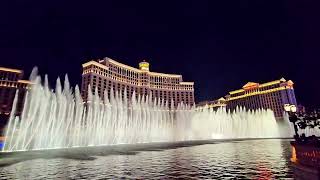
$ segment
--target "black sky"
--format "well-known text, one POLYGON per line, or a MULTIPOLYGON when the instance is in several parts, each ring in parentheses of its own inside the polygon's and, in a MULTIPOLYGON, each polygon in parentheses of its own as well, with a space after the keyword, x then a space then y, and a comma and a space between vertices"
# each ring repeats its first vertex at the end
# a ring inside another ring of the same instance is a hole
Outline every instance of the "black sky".
POLYGON ((143 58, 150 62, 152 71, 182 74, 185 81, 195 81, 196 101, 215 99, 225 95, 229 91, 241 88, 247 81, 260 82, 265 82, 283 77, 294 81, 298 103, 308 106, 320 106, 319 86, 319 70, 320 46, 319 3, 308 1, 244 1, 210 1, 199 0, 189 1, 112 1, 89 1, 79 0, 75 1, 57 0, 12 0, 0 2, 0 66, 24 69, 27 77, 33 66, 38 66, 41 74, 49 74, 52 84, 57 77, 68 73, 73 85, 81 82, 81 64, 90 59, 109 57, 135 67, 143 58))

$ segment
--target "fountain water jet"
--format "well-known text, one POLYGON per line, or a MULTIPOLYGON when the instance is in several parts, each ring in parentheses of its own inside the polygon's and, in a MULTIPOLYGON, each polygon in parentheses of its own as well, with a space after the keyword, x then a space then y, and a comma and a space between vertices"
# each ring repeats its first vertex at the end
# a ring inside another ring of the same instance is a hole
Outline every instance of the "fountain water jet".
MULTIPOLYGON (((21 117, 15 116, 15 108, 18 96, 16 95, 12 112, 7 126, 5 144, 3 151, 7 152, 16 151, 78 147, 111 145, 118 144, 131 144, 157 142, 168 142, 213 139, 254 138, 276 138, 280 137, 278 127, 272 111, 268 110, 247 111, 243 108, 238 108, 234 113, 222 108, 216 111, 210 108, 205 108, 205 110, 197 110, 195 107, 180 103, 177 108, 171 107, 162 99, 157 99, 150 96, 136 96, 134 92, 129 102, 127 98, 122 98, 119 92, 115 92, 111 89, 110 95, 105 91, 101 99, 96 88, 93 94, 89 86, 88 99, 87 103, 83 103, 78 85, 73 91, 70 86, 67 75, 65 78, 63 88, 58 77, 55 91, 49 88, 47 75, 42 86, 41 77, 36 75, 37 69, 35 69, 30 78, 33 84, 31 89, 26 94, 24 108, 21 117)), ((124 94, 127 93, 125 88, 124 94)))

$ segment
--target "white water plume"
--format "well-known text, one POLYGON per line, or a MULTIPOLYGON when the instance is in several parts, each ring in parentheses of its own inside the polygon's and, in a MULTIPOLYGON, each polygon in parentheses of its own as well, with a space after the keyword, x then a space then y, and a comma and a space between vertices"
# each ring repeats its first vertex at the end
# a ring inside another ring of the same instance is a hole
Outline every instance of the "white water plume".
POLYGON ((272 111, 266 110, 248 111, 242 108, 238 108, 235 112, 230 112, 223 108, 216 111, 209 108, 205 110, 197 110, 194 106, 190 106, 180 103, 177 108, 169 107, 167 102, 162 99, 154 98, 150 96, 136 96, 134 91, 131 99, 122 98, 119 92, 110 91, 110 98, 105 90, 103 97, 99 97, 97 88, 93 94, 89 86, 88 98, 88 102, 84 103, 77 85, 73 91, 66 75, 63 87, 58 77, 55 91, 49 88, 47 76, 45 76, 44 84, 41 81, 41 77, 36 75, 37 70, 34 70, 30 79, 33 84, 31 88, 26 94, 23 111, 20 117, 14 116, 17 99, 17 94, 15 98, 12 112, 7 126, 5 144, 2 151, 10 152, 13 151, 22 151, 44 149, 97 146, 119 144, 129 144, 159 142, 185 141, 190 140, 217 139, 240 138, 263 138, 280 137, 277 124, 272 111))

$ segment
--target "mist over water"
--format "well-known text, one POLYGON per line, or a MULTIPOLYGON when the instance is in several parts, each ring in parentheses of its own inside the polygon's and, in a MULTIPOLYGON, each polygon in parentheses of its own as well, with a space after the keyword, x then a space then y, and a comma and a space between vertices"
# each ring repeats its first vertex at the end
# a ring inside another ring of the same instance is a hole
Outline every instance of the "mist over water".
MULTIPOLYGON (((151 96, 142 96, 133 94, 131 99, 122 98, 121 93, 111 91, 109 98, 106 90, 103 97, 99 97, 97 88, 93 94, 89 86, 88 101, 85 105, 82 99, 78 85, 72 90, 66 75, 63 85, 58 77, 55 90, 49 88, 47 75, 45 77, 43 83, 36 69, 32 72, 30 79, 33 83, 32 87, 26 94, 23 111, 20 117, 14 116, 17 102, 17 94, 14 101, 12 112, 7 126, 5 144, 2 151, 22 151, 46 149, 108 145, 182 141, 212 139, 247 138, 268 138, 289 137, 289 133, 279 129, 272 110, 264 110, 248 111, 243 108, 237 108, 233 113, 222 108, 215 111, 209 108, 204 110, 200 110, 195 107, 180 103, 177 108, 171 107, 162 99, 158 99, 151 96)), ((126 94, 126 88, 123 93, 126 94)))

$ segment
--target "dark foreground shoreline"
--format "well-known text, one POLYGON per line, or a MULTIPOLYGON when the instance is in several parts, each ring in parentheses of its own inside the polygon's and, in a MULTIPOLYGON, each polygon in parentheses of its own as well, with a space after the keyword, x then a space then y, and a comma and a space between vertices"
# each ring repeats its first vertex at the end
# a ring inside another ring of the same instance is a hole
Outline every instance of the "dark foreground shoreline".
POLYGON ((60 158, 80 160, 92 160, 97 159, 93 156, 125 155, 134 155, 140 152, 147 151, 162 151, 168 149, 174 149, 184 147, 196 146, 200 145, 220 143, 229 142, 236 142, 243 141, 281 139, 287 139, 289 140, 293 138, 244 138, 242 139, 226 139, 204 140, 183 141, 169 142, 150 143, 132 144, 124 144, 101 146, 75 147, 71 148, 53 149, 41 150, 27 151, 5 152, 0 152, 0 167, 8 166, 17 163, 24 161, 35 159, 45 159, 60 158))

